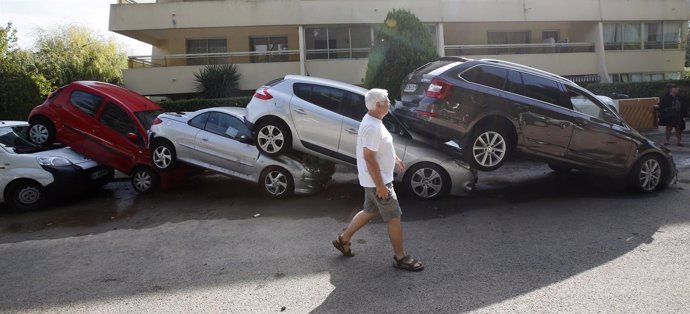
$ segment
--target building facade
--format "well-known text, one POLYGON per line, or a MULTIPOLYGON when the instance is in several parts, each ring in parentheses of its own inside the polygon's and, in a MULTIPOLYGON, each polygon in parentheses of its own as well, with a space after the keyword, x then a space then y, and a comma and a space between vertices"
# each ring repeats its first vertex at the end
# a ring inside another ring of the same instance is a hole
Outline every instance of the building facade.
POLYGON ((207 64, 231 63, 237 66, 241 74, 240 89, 252 90, 269 81, 287 74, 302 74, 328 78, 355 84, 362 84, 369 51, 374 39, 374 26, 382 23, 391 9, 406 9, 412 12, 427 26, 436 43, 440 56, 462 56, 476 59, 489 58, 521 63, 565 76, 577 82, 649 81, 680 78, 684 66, 690 8, 690 0, 372 0, 120 0, 110 8, 109 30, 153 45, 150 56, 129 56, 129 69, 124 70, 124 82, 127 87, 145 95, 167 95, 194 92, 194 73, 207 64))

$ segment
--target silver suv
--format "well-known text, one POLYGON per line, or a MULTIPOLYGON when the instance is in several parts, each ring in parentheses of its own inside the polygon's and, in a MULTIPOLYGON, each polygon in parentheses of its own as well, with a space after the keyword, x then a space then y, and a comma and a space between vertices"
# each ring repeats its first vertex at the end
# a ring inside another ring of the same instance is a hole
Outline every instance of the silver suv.
MULTIPOLYGON (((259 88, 247 107, 247 121, 251 123, 256 145, 262 153, 272 156, 283 154, 293 149, 347 165, 356 165, 355 149, 357 134, 360 122, 367 110, 364 104, 364 96, 368 90, 353 85, 326 79, 302 76, 289 75, 259 88)), ((466 163, 458 159, 457 151, 453 147, 443 144, 427 144, 415 139, 415 135, 407 131, 393 115, 389 115, 384 118, 384 123, 393 136, 397 154, 408 166, 403 173, 397 173, 395 180, 403 183, 403 187, 415 196, 423 198, 434 198, 446 194, 463 195, 472 189, 476 181, 476 172, 466 163)))

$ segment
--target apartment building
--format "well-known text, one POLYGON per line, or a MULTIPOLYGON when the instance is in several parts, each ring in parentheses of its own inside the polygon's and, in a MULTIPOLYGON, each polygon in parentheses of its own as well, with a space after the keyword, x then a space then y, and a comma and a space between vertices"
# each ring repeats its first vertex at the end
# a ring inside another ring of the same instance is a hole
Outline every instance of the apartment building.
POLYGON ((373 26, 381 24, 391 9, 406 9, 412 12, 427 26, 435 41, 440 55, 500 59, 524 64, 566 76, 577 82, 649 81, 680 78, 684 66, 690 8, 689 0, 376 0, 120 0, 110 8, 109 30, 153 45, 152 54, 147 56, 129 56, 129 69, 124 70, 124 82, 127 87, 145 95, 166 95, 195 92, 194 73, 207 64, 234 63, 241 73, 240 89, 255 89, 264 83, 287 74, 298 74, 324 77, 360 85, 365 73, 369 50, 374 39, 373 26))

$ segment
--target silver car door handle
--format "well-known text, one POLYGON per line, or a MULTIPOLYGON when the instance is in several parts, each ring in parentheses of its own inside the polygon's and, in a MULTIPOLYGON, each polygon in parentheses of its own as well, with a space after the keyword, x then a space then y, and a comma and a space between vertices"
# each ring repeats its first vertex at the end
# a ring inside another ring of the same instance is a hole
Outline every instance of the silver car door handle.
POLYGON ((294 111, 298 113, 298 114, 305 115, 307 114, 304 109, 295 109, 294 111))
POLYGON ((356 135, 358 132, 358 131, 352 128, 351 128, 344 130, 350 134, 356 135))

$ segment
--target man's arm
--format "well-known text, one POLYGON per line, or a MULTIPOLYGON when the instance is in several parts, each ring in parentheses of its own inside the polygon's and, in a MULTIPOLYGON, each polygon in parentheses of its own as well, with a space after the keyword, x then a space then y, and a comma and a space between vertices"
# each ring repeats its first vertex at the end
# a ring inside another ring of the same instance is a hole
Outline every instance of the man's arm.
POLYGON ((376 159, 376 151, 371 150, 365 147, 363 149, 363 157, 366 163, 367 168, 376 186, 376 193, 378 197, 384 200, 388 200, 388 190, 383 181, 381 176, 380 169, 376 159))

